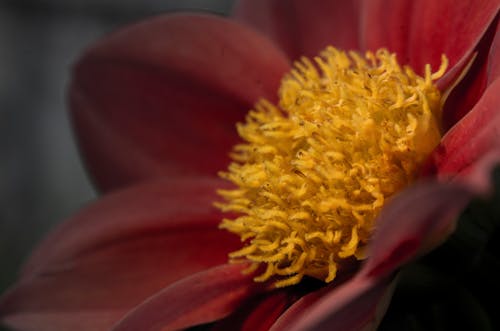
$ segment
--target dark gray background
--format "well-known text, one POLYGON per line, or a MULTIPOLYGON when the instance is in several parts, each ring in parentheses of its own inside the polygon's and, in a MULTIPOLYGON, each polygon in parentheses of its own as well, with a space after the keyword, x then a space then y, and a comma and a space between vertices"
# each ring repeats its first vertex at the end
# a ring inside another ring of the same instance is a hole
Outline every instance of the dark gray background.
POLYGON ((90 43, 106 33, 120 26, 159 13, 188 9, 227 13, 233 4, 231 0, 28 0, 0 0, 0 223, 0 294, 15 280, 17 270, 32 248, 50 228, 70 215, 95 196, 80 162, 66 114, 65 95, 70 66, 82 50, 90 43))

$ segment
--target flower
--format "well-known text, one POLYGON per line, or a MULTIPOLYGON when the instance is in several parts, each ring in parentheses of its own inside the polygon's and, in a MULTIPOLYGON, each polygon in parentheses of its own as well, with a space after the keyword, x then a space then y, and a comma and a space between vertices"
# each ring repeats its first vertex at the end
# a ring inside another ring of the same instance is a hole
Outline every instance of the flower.
POLYGON ((237 5, 233 19, 202 15, 164 15, 123 29, 92 46, 75 67, 70 93, 70 106, 82 153, 96 185, 105 195, 60 226, 40 244, 26 264, 17 283, 1 298, 0 313, 5 323, 21 330, 156 330, 185 328, 207 323, 214 329, 283 330, 355 330, 376 326, 384 312, 395 282, 395 271, 406 262, 441 243, 453 229, 455 217, 472 198, 490 191, 489 172, 498 155, 500 67, 498 15, 500 0, 475 1, 388 0, 344 1, 266 1, 243 0, 237 5), (276 103, 276 92, 283 74, 290 70, 290 61, 301 55, 313 56, 330 44, 340 49, 376 50, 384 47, 396 53, 400 62, 421 73, 426 63, 437 69, 444 53, 449 59, 449 69, 436 83, 442 92, 451 91, 443 109, 443 123, 446 133, 421 170, 423 179, 398 193, 381 211, 365 262, 353 273, 346 273, 328 285, 307 279, 294 286, 277 289, 252 281, 253 275, 242 273, 247 265, 227 264, 227 254, 242 247, 237 237, 217 227, 224 214, 212 208, 216 189, 231 187, 214 175, 229 163, 227 154, 238 140, 233 127, 261 97, 276 103))

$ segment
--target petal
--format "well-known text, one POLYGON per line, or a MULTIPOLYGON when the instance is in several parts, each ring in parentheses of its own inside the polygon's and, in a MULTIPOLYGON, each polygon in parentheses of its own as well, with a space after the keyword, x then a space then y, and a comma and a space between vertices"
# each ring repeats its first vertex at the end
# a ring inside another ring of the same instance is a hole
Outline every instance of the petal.
POLYGON ((341 286, 333 289, 329 286, 328 291, 320 291, 312 293, 302 298, 280 317, 270 330, 272 331, 291 330, 295 331, 318 330, 344 331, 375 330, 386 310, 391 299, 395 281, 393 277, 386 279, 377 279, 361 277, 355 277, 341 286))
POLYGON ((257 296, 245 302, 245 304, 225 319, 216 323, 210 330, 215 331, 237 330, 244 331, 267 331, 290 305, 297 300, 296 295, 291 287, 286 289, 277 290, 257 296))
POLYGON ((368 249, 369 258, 362 269, 361 274, 365 274, 371 277, 381 277, 389 274, 406 262, 440 244, 454 230, 456 218, 471 199, 477 195, 486 192, 481 192, 479 187, 457 183, 422 182, 400 193, 384 207, 377 221, 377 227, 368 249))
POLYGON ((236 18, 253 26, 270 37, 287 52, 291 59, 297 59, 301 56, 315 56, 323 49, 329 45, 344 49, 358 49, 358 39, 359 1, 325 0, 317 0, 312 3, 300 0, 240 0, 235 8, 234 14, 236 18))
POLYGON ((490 84, 494 81, 500 76, 500 19, 497 19, 497 21, 494 38, 491 46, 489 55, 488 72, 488 83, 490 84))
MULTIPOLYGON (((126 240, 162 233, 169 235, 169 231, 182 233, 199 232, 201 236, 204 231, 219 233, 226 233, 216 229, 218 224, 224 215, 212 206, 213 202, 220 199, 216 193, 216 189, 228 187, 226 182, 216 178, 197 177, 165 178, 151 181, 109 194, 86 207, 66 222, 62 224, 47 237, 32 254, 24 269, 25 274, 45 272, 45 267, 69 260, 81 254, 126 240)), ((194 245, 200 244, 193 241, 194 245)))
POLYGON ((114 331, 134 331, 139 330, 148 331, 175 330, 206 323, 225 317, 239 306, 244 300, 259 292, 259 287, 252 279, 252 275, 244 275, 242 271, 246 265, 223 265, 191 276, 171 285, 149 299, 132 311, 111 330, 114 331))
POLYGON ((500 146, 500 79, 497 79, 489 86, 481 98, 471 111, 457 123, 454 127, 449 130, 431 156, 424 172, 426 174, 452 175, 458 173, 472 164, 491 150, 500 146))
POLYGON ((50 235, 35 252, 24 271, 22 279, 0 301, 0 315, 13 326, 28 330, 107 330, 113 323, 146 298, 181 278, 207 268, 227 262, 227 252, 237 248, 239 243, 235 236, 217 229, 216 225, 222 216, 211 208, 215 180, 192 179, 165 180, 144 184, 109 195, 86 208, 50 235))
POLYGON ((363 18, 361 30, 363 47, 373 50, 385 47, 398 54, 398 58, 400 62, 411 65, 416 71, 422 72, 426 63, 431 64, 432 68, 438 69, 443 53, 449 58, 451 67, 470 55, 498 12, 500 5, 500 0, 465 0, 461 1, 449 0, 436 1, 432 0, 415 1, 411 0, 368 0, 364 2, 363 13, 363 18))
POLYGON ((214 174, 227 165, 230 148, 238 140, 234 126, 260 97, 275 100, 281 76, 289 69, 288 59, 270 41, 244 26, 219 17, 204 15, 165 15, 128 27, 109 36, 89 49, 75 67, 70 92, 70 108, 79 144, 86 163, 98 187, 107 190, 148 178, 164 175, 195 173, 214 174))
MULTIPOLYGON (((464 169, 456 176, 452 178, 452 181, 473 188, 474 191, 481 192, 481 197, 489 199, 494 193, 495 188, 494 184, 494 172, 500 165, 500 148, 496 148, 481 157, 481 159, 475 162, 468 167, 464 169)), ((441 180, 448 180, 450 179, 442 176, 441 180)))
MULTIPOLYGON (((494 39, 497 27, 496 24, 492 24, 479 43, 474 52, 471 65, 464 70, 468 71, 458 85, 454 86, 447 98, 443 108, 443 124, 444 132, 447 131, 470 111, 478 101, 491 81, 488 73, 488 69, 495 60, 492 56, 491 52, 492 42, 494 39)), ((446 87, 447 82, 442 82, 454 73, 449 71, 443 78, 438 81, 438 88, 442 89, 446 87)), ((459 65, 454 67, 461 67, 459 65)))

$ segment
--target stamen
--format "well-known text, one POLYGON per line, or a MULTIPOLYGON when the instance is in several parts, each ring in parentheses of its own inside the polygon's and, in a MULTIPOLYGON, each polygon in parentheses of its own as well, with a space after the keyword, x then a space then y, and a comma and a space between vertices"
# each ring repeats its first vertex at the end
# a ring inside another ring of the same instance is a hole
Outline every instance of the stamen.
POLYGON ((234 147, 232 157, 234 161, 221 176, 235 184, 235 189, 218 191, 226 202, 215 204, 223 211, 240 213, 235 219, 224 219, 220 226, 240 236, 244 246, 229 256, 232 262, 251 261, 250 272, 265 266, 254 281, 262 282, 272 280, 276 288, 298 283, 306 275, 331 283, 346 264, 366 256, 365 248, 376 225, 375 220, 386 201, 414 181, 419 167, 440 140, 441 94, 433 83, 446 72, 448 61, 443 55, 440 68, 435 73, 427 64, 423 78, 419 76, 410 68, 399 66, 395 55, 383 49, 363 55, 353 52, 348 53, 329 47, 313 60, 302 58, 283 80, 279 92, 279 106, 262 99, 247 116, 246 123, 237 125, 238 133, 245 142, 234 147))

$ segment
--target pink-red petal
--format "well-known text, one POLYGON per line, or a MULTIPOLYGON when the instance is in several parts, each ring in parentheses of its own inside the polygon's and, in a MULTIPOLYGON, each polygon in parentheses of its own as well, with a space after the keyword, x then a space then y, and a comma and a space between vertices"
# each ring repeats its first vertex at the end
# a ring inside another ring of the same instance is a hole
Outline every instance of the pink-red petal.
POLYGON ((424 172, 432 175, 439 174, 440 176, 456 174, 468 167, 492 150, 500 147, 500 79, 497 79, 490 84, 481 98, 471 111, 449 130, 431 156, 424 172))
POLYGON ((277 321, 270 331, 295 331, 318 330, 344 331, 375 330, 386 310, 391 298, 395 282, 394 277, 382 279, 363 277, 356 277, 337 287, 331 287, 306 295, 289 308, 277 321))
POLYGON ((372 277, 379 277, 389 274, 405 263, 442 242, 454 229, 456 217, 473 197, 481 193, 478 188, 457 183, 422 182, 400 193, 384 207, 377 221, 376 231, 371 241, 368 253, 369 257, 361 272, 372 277))
POLYGON ((210 330, 213 331, 230 331, 234 330, 243 331, 268 331, 275 322, 291 304, 295 302, 304 292, 297 293, 296 287, 292 288, 289 287, 260 294, 247 301, 227 318, 217 322, 210 330))
POLYGON ((398 54, 398 59, 403 63, 411 65, 416 71, 423 72, 424 64, 430 63, 435 70, 439 67, 442 53, 449 57, 451 68, 465 58, 469 57, 499 11, 500 5, 500 0, 465 0, 461 1, 449 0, 436 1, 432 0, 415 1, 411 0, 365 0, 363 4, 361 35, 363 48, 372 50, 385 47, 398 54))
MULTIPOLYGON (((492 81, 487 69, 494 64, 495 60, 491 55, 492 41, 494 40, 497 28, 496 24, 492 24, 476 47, 470 65, 465 69, 466 71, 464 76, 458 85, 454 86, 447 98, 443 108, 443 118, 442 126, 445 132, 449 129, 468 113, 474 106, 481 97, 487 87, 492 81)), ((438 88, 443 90, 449 82, 444 81, 454 75, 453 71, 456 71, 463 66, 457 65, 442 78, 438 82, 438 88)))
POLYGON ((27 330, 76 330, 81 329, 106 330, 115 322, 143 300, 172 283, 186 276, 226 262, 228 253, 238 247, 239 241, 232 235, 216 228, 221 214, 212 209, 215 181, 195 178, 187 180, 165 180, 144 184, 111 194, 86 208, 47 238, 36 251, 25 269, 21 279, 0 301, 0 314, 10 325, 27 330))
MULTIPOLYGON (((223 217, 222 213, 212 206, 213 202, 219 199, 216 193, 217 189, 227 187, 227 182, 216 178, 194 177, 163 178, 151 181, 125 189, 114 192, 105 196, 84 208, 49 234, 33 253, 24 268, 24 275, 34 274, 40 271, 45 271, 46 266, 54 265, 62 261, 66 261, 85 253, 91 251, 130 239, 170 232, 175 233, 185 234, 202 229, 218 233, 217 225, 223 217)), ((188 242, 194 245, 202 245, 202 243, 188 242)))
POLYGON ((268 39, 241 25, 223 18, 206 15, 165 15, 117 31, 91 47, 76 65, 70 90, 70 106, 76 133, 85 162, 99 188, 107 190, 145 179, 165 175, 195 173, 214 174, 227 165, 230 148, 237 140, 234 125, 259 98, 275 99, 280 79, 289 67, 288 60, 268 39))
POLYGON ((346 1, 340 0, 317 0, 313 2, 298 0, 242 0, 237 3, 233 15, 238 19, 249 24, 270 37, 287 52, 290 58, 295 60, 302 56, 315 56, 329 44, 346 50, 359 48, 358 40, 359 14, 359 0, 353 0, 346 1))
POLYGON ((235 310, 245 300, 259 292, 259 287, 253 280, 253 275, 244 275, 242 271, 246 265, 223 265, 191 276, 173 284, 147 300, 131 312, 112 329, 112 331, 150 331, 177 330, 214 321, 223 318, 235 310))
POLYGON ((495 35, 491 46, 489 55, 488 72, 488 82, 489 84, 496 80, 500 75, 500 19, 497 19, 497 23, 495 31, 495 35))

